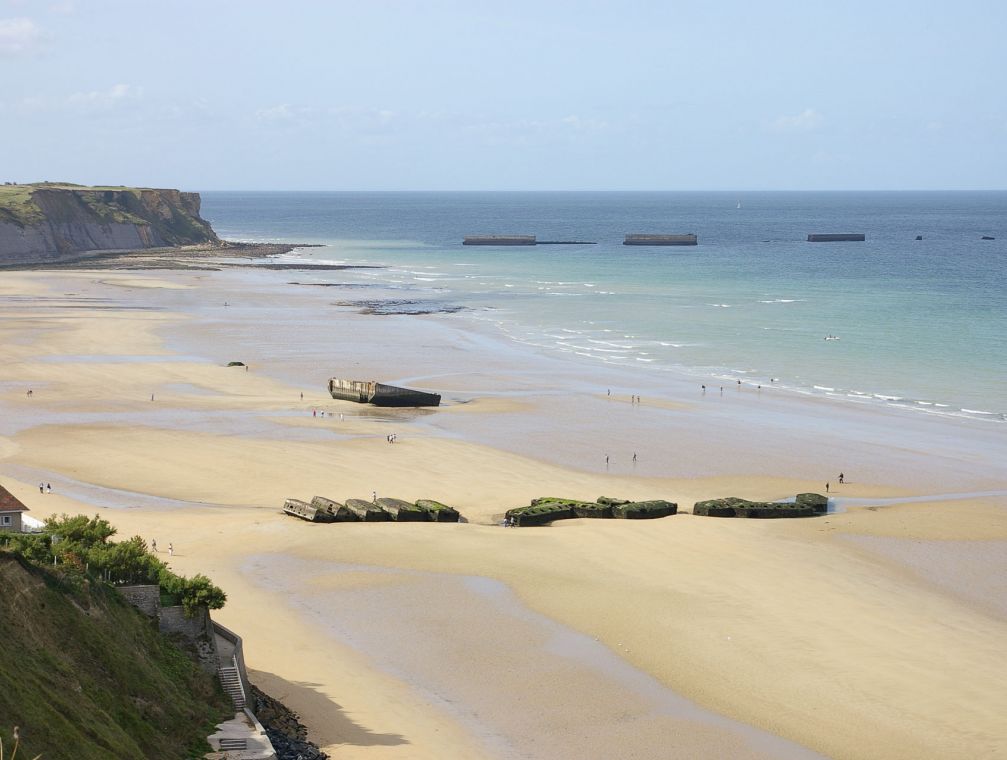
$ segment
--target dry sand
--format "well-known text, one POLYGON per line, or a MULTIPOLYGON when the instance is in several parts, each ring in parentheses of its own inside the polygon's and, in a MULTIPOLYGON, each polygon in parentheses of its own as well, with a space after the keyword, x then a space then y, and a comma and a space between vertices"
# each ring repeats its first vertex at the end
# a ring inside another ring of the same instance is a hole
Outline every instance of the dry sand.
POLYGON ((840 758, 1007 757, 1002 715, 1007 714, 1007 612, 1003 605, 1007 511, 1004 434, 998 429, 843 410, 806 400, 737 394, 724 403, 644 390, 644 408, 611 402, 596 389, 632 381, 610 373, 583 383, 584 367, 524 354, 430 318, 383 318, 329 312, 325 335, 306 326, 323 289, 284 290, 258 273, 0 273, 0 479, 39 516, 64 511, 102 512, 126 535, 139 534, 177 547, 171 564, 183 573, 206 572, 230 594, 217 618, 243 635, 254 681, 301 713, 315 736, 338 758, 611 757, 802 757, 809 750, 840 758), (866 507, 805 521, 734 521, 681 515, 656 521, 572 521, 549 528, 504 530, 492 524, 505 509, 539 495, 665 497, 683 504, 723 494, 772 499, 822 487, 837 460, 858 482, 840 487, 840 496, 883 500, 911 495, 994 492, 990 497, 866 507), (435 498, 460 506, 469 525, 310 525, 277 513, 285 497, 367 497, 435 498), (384 413, 325 397, 326 355, 352 356, 352 373, 387 378, 387 360, 454 389, 441 411, 384 413), (250 361, 250 371, 222 366, 235 357, 250 361), (52 482, 55 494, 38 495, 37 481, 52 482), (608 471, 598 460, 606 451, 616 454, 608 471), (634 469, 628 453, 638 447, 642 462, 634 469))

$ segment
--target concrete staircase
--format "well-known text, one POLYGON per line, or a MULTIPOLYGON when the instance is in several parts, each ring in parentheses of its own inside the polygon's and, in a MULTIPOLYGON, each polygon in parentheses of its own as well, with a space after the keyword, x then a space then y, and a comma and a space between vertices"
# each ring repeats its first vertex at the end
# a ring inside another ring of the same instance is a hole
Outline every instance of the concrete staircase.
POLYGON ((218 674, 222 685, 225 691, 230 697, 236 710, 243 710, 246 706, 246 699, 237 668, 233 666, 222 666, 218 667, 218 674))

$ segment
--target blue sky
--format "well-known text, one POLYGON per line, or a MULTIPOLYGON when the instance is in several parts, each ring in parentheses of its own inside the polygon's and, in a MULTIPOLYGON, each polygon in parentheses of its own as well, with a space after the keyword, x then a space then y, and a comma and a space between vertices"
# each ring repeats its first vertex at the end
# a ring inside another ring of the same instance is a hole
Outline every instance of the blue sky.
POLYGON ((80 0, 0 0, 0 178, 24 181, 41 179, 206 189, 450 190, 523 189, 703 190, 719 189, 1004 189, 1007 178, 1007 2, 670 2, 483 2, 366 0, 319 2, 80 0))

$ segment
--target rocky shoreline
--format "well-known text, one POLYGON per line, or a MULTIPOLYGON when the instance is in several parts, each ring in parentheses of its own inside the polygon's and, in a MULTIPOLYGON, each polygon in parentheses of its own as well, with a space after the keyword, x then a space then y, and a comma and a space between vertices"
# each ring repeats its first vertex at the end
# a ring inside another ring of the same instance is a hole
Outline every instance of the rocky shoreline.
POLYGON ((299 716, 278 700, 271 697, 253 685, 251 686, 255 715, 263 726, 279 760, 326 760, 330 757, 320 750, 317 745, 307 739, 307 728, 298 720, 299 716))

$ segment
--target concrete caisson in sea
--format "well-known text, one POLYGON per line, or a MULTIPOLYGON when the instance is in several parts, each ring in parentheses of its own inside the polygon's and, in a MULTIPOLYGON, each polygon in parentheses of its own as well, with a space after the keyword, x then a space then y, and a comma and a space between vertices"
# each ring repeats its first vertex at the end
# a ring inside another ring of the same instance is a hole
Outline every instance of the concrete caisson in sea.
POLYGON ((863 233, 810 233, 807 238, 807 242, 862 242, 866 240, 866 235, 863 233))
POLYGON ((536 236, 532 235, 473 235, 471 236, 465 236, 463 240, 463 245, 500 246, 534 246, 537 242, 536 236))
POLYGON ((698 244, 698 239, 696 234, 626 234, 623 245, 648 246, 694 246, 698 244))
POLYGON ((377 406, 388 407, 406 407, 439 406, 441 398, 440 394, 431 393, 388 385, 374 381, 361 381, 330 378, 327 388, 334 399, 352 401, 358 403, 370 403, 377 406))

